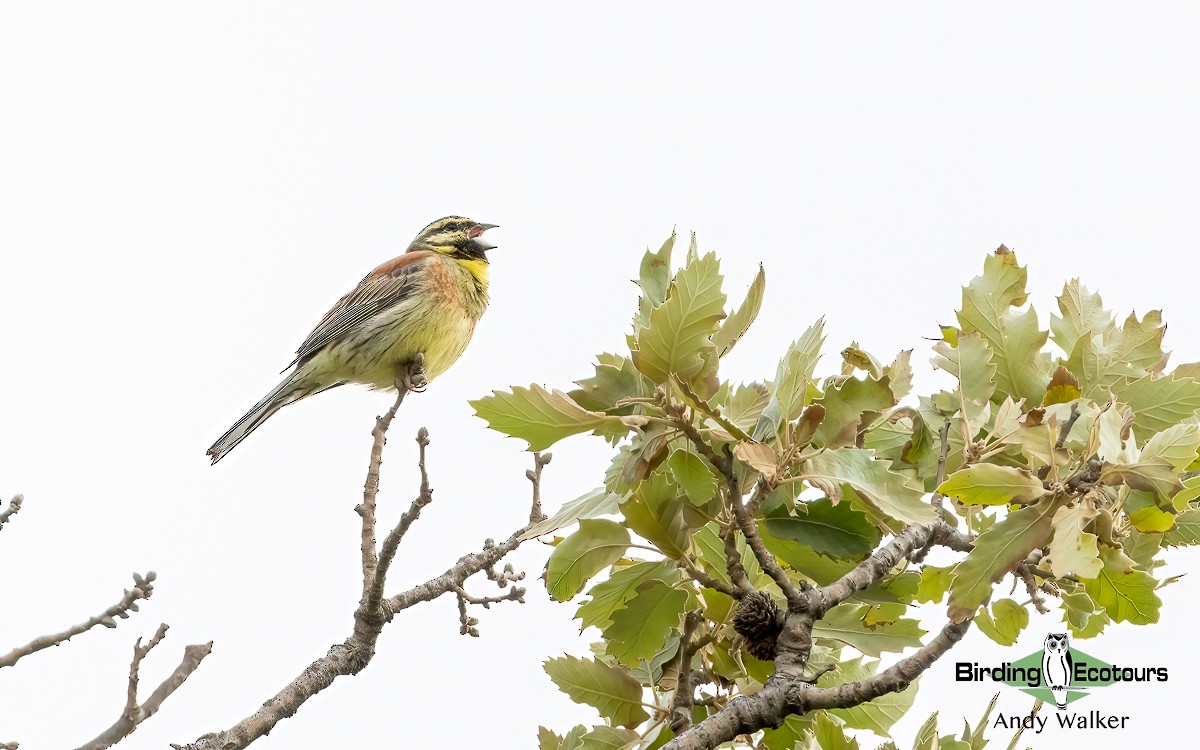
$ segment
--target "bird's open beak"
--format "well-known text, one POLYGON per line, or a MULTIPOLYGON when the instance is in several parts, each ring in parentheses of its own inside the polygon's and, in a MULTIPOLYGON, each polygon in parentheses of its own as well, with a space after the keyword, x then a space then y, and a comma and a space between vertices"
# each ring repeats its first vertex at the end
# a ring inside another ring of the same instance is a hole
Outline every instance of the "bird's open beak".
POLYGON ((482 239, 483 233, 490 229, 497 228, 498 225, 483 223, 476 223, 468 232, 468 237, 476 242, 476 244, 486 249, 493 249, 497 247, 482 239))

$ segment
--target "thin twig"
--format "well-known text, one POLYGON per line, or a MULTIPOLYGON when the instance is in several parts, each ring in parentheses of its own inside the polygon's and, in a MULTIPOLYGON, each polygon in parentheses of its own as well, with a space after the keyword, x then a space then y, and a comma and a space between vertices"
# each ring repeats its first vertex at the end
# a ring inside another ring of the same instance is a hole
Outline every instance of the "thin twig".
POLYGON ((360 546, 363 577, 363 590, 361 603, 365 606, 369 601, 372 587, 378 579, 376 572, 379 563, 376 534, 376 511, 381 469, 383 448, 386 442, 386 433, 404 399, 416 382, 424 379, 422 368, 423 356, 419 354, 415 361, 399 373, 396 380, 397 396, 392 406, 383 416, 377 417, 375 426, 372 432, 373 441, 370 455, 367 479, 364 487, 363 500, 355 509, 361 519, 360 546))
POLYGON ((526 477, 533 485, 533 496, 530 519, 531 524, 539 523, 546 518, 542 512, 541 491, 541 481, 542 469, 552 461, 552 454, 534 452, 534 469, 526 471, 526 477))
POLYGON ((1069 435, 1080 415, 1079 407, 1077 402, 1072 402, 1069 417, 1062 425, 1055 445, 1055 450, 1062 450, 1069 435))
POLYGON ((140 608, 137 601, 150 598, 153 592, 153 582, 156 578, 155 571, 150 571, 144 576, 133 573, 135 587, 125 590, 121 599, 115 604, 84 622, 57 633, 39 637, 28 643, 0 656, 0 668, 13 666, 21 659, 36 652, 62 643, 99 625, 111 628, 117 627, 116 619, 126 619, 140 608))
POLYGON ((95 738, 81 746, 78 750, 105 750, 125 738, 140 724, 155 714, 160 709, 163 702, 189 678, 212 649, 212 643, 185 646, 183 658, 172 674, 165 679, 144 702, 139 704, 137 698, 140 667, 143 660, 163 639, 168 629, 167 625, 163 622, 149 642, 143 646, 140 637, 135 644, 128 680, 126 703, 118 720, 95 738))
POLYGON ((685 570, 692 579, 703 586, 720 592, 736 599, 743 595, 743 591, 725 582, 710 576, 700 568, 698 564, 688 555, 676 561, 685 570))
POLYGON ((480 605, 485 609, 489 609, 491 604, 506 601, 516 601, 520 603, 524 603, 525 588, 515 587, 503 595, 492 597, 474 597, 460 586, 454 586, 453 590, 456 595, 460 622, 460 634, 479 638, 480 634, 476 626, 480 623, 478 619, 468 615, 467 604, 480 605))
POLYGON ((387 574, 400 544, 411 525, 419 518, 422 508, 432 502, 432 493, 426 467, 426 449, 430 442, 427 430, 423 427, 418 430, 416 440, 418 447, 418 465, 421 478, 418 495, 396 525, 387 535, 380 551, 373 579, 365 601, 365 611, 373 614, 377 613, 384 595, 387 574))

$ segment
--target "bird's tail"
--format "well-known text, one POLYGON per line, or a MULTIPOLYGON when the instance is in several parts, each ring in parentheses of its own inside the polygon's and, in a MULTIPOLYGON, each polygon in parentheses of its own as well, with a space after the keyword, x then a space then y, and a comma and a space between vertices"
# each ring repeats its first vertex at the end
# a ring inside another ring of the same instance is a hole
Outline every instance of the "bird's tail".
POLYGON ((207 450, 207 455, 211 457, 213 465, 220 460, 279 409, 326 388, 326 387, 298 378, 296 373, 292 373, 280 383, 242 417, 207 450))

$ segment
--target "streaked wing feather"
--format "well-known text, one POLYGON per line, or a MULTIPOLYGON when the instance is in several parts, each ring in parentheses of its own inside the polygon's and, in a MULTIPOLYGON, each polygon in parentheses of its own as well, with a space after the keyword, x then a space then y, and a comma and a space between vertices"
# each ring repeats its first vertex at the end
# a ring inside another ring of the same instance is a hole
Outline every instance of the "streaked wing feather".
POLYGON ((425 254, 421 252, 420 257, 402 257, 377 269, 361 281, 357 287, 338 301, 327 313, 299 347, 292 365, 303 362, 327 346, 340 340, 362 323, 409 297, 416 287, 417 273, 424 263, 425 254))

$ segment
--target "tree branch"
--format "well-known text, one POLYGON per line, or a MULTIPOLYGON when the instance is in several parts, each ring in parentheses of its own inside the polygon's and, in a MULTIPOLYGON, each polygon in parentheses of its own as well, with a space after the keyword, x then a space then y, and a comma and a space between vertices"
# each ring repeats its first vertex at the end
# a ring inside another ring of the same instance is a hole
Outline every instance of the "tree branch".
MULTIPOLYGON (((765 546, 759 534, 753 517, 744 504, 739 480, 734 469, 732 456, 718 454, 703 438, 693 424, 677 409, 673 414, 675 424, 696 448, 698 453, 708 461, 724 478, 734 520, 760 565, 776 583, 791 606, 801 606, 803 595, 779 564, 775 557, 765 546)), ((743 594, 753 592, 736 549, 736 541, 731 529, 723 535, 728 572, 733 583, 743 594)), ((769 492, 768 486, 764 480, 760 480, 755 489, 755 497, 752 501, 756 507, 762 502, 758 494, 769 492)))
POLYGON ((425 465, 425 449, 429 441, 425 430, 418 432, 420 484, 418 495, 400 521, 385 537, 381 550, 376 547, 376 503, 385 434, 408 390, 417 390, 424 381, 419 361, 400 374, 396 384, 399 392, 391 409, 376 421, 367 479, 362 503, 355 507, 362 521, 360 540, 363 574, 363 595, 355 611, 353 631, 345 641, 334 645, 252 714, 225 731, 204 735, 185 747, 173 745, 177 750, 240 750, 267 733, 281 721, 294 715, 305 702, 331 685, 338 676, 358 674, 372 660, 379 635, 396 614, 416 604, 452 593, 459 599, 460 621, 468 634, 477 635, 475 618, 466 617, 466 604, 490 605, 499 601, 521 600, 525 590, 517 588, 500 597, 472 597, 462 586, 467 579, 482 571, 502 588, 523 578, 508 566, 499 573, 493 567, 523 541, 522 535, 541 519, 540 496, 541 469, 550 459, 550 455, 536 456, 532 473, 533 497, 529 521, 498 545, 488 538, 481 551, 466 555, 438 576, 390 597, 385 596, 386 577, 401 542, 423 508, 433 500, 425 465))
POLYGON ((961 639, 971 624, 968 620, 961 623, 950 623, 931 641, 915 653, 868 679, 830 688, 818 688, 802 678, 776 673, 759 692, 749 695, 737 696, 719 711, 667 743, 664 750, 710 750, 741 735, 780 725, 788 716, 825 708, 849 708, 889 693, 904 689, 961 639))
MULTIPOLYGON (((4 509, 0 511, 0 530, 21 508, 24 500, 23 495, 18 494, 12 498, 4 509)), ((4 747, 0 746, 0 750, 4 747)))
POLYGON ((57 633, 39 637, 28 643, 0 656, 0 668, 13 666, 21 659, 31 654, 49 647, 58 645, 99 625, 111 628, 117 627, 116 618, 127 619, 130 613, 138 611, 138 600, 149 599, 153 592, 153 585, 156 575, 154 571, 150 571, 144 577, 136 573, 133 574, 135 585, 132 589, 126 589, 120 601, 102 612, 84 622, 57 633))
POLYGON ((148 643, 144 647, 140 637, 135 644, 128 681, 126 705, 115 723, 95 738, 81 746, 78 750, 105 750, 125 738, 140 724, 155 714, 167 698, 181 686, 211 652, 213 643, 186 646, 182 660, 171 675, 159 685, 145 702, 139 704, 137 698, 140 665, 144 659, 163 639, 169 627, 163 622, 148 643))
POLYGON ((690 556, 684 556, 677 561, 693 580, 705 587, 712 589, 736 599, 741 597, 744 592, 733 586, 718 579, 713 578, 703 571, 690 556))
POLYGON ((670 713, 670 727, 673 733, 678 734, 688 729, 691 725, 691 713, 694 701, 694 687, 691 681, 691 662, 697 647, 692 638, 695 631, 704 620, 703 611, 699 608, 686 613, 680 641, 677 671, 677 681, 670 713))

